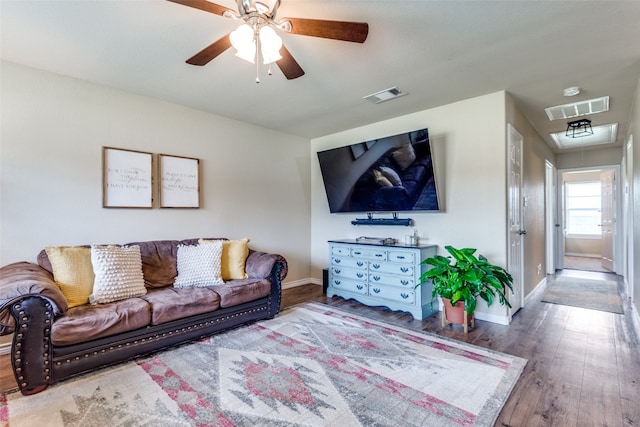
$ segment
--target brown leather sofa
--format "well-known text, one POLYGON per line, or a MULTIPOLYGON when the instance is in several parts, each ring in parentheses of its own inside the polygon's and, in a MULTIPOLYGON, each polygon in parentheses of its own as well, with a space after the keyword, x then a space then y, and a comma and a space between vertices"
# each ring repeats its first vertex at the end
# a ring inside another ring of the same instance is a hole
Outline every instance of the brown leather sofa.
POLYGON ((87 304, 69 308, 65 298, 53 279, 52 268, 44 249, 38 256, 38 263, 18 262, 0 268, 0 335, 14 334, 11 352, 12 367, 20 390, 25 395, 38 393, 54 383, 78 374, 113 364, 258 320, 272 318, 280 311, 281 284, 287 273, 287 263, 283 256, 250 250, 244 267, 249 278, 226 281, 223 285, 208 286, 201 288, 174 288, 173 283, 177 273, 177 245, 196 245, 199 239, 135 242, 126 245, 139 245, 142 258, 142 267, 147 295, 105 304, 87 304))

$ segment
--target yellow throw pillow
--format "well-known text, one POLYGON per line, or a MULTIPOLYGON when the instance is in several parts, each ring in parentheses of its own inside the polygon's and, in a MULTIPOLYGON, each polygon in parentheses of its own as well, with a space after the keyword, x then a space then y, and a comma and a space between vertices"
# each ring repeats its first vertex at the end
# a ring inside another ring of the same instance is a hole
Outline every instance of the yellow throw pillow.
POLYGON ((66 246, 52 247, 45 247, 46 253, 52 267, 55 282, 62 292, 68 303, 69 308, 89 303, 89 295, 92 293, 94 280, 94 273, 91 260, 91 249, 82 247, 70 247, 66 246))
MULTIPOLYGON (((243 279, 248 278, 248 276, 245 270, 245 265, 249 252, 248 244, 250 240, 249 238, 244 238, 239 240, 235 240, 223 241, 221 264, 221 274, 223 280, 243 279)), ((199 239, 200 244, 211 242, 211 240, 199 239)))

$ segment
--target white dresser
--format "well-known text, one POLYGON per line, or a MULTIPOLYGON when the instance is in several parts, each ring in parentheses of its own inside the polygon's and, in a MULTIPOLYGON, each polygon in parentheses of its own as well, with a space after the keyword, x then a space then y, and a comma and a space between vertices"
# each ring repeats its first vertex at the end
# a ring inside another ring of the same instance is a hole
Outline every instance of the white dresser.
POLYGON ((422 320, 438 310, 438 305, 434 304, 435 310, 431 308, 431 298, 432 286, 428 283, 415 288, 419 281, 420 275, 431 267, 420 263, 422 260, 436 254, 437 245, 407 245, 399 244, 387 245, 360 243, 353 240, 329 240, 330 262, 328 281, 327 296, 331 297, 335 295, 349 299, 351 298, 370 306, 382 306, 411 313, 414 318, 422 320))

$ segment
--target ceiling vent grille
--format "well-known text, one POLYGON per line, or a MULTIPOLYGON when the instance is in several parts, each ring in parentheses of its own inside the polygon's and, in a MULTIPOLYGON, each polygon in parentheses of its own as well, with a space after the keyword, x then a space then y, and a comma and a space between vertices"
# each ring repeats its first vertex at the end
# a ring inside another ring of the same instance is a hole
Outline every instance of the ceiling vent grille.
POLYGON ((567 104, 545 108, 545 111, 550 120, 554 120, 565 119, 608 111, 609 109, 609 96, 567 104))
POLYGON ((407 95, 407 92, 404 92, 396 87, 392 87, 363 97, 364 99, 372 102, 376 104, 390 100, 402 96, 407 95))

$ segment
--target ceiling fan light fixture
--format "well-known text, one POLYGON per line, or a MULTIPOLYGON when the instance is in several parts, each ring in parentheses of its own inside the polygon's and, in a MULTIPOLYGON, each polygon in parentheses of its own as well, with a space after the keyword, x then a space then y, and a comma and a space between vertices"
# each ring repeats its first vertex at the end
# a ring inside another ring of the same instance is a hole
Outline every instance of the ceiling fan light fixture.
POLYGON ((282 59, 282 57, 279 52, 282 46, 282 40, 270 26, 262 26, 259 31, 260 46, 264 64, 269 64, 282 59))
POLYGON ((232 45, 236 50, 236 56, 237 56, 251 63, 255 63, 256 47, 254 31, 248 24, 242 24, 237 29, 230 33, 230 40, 232 45))

